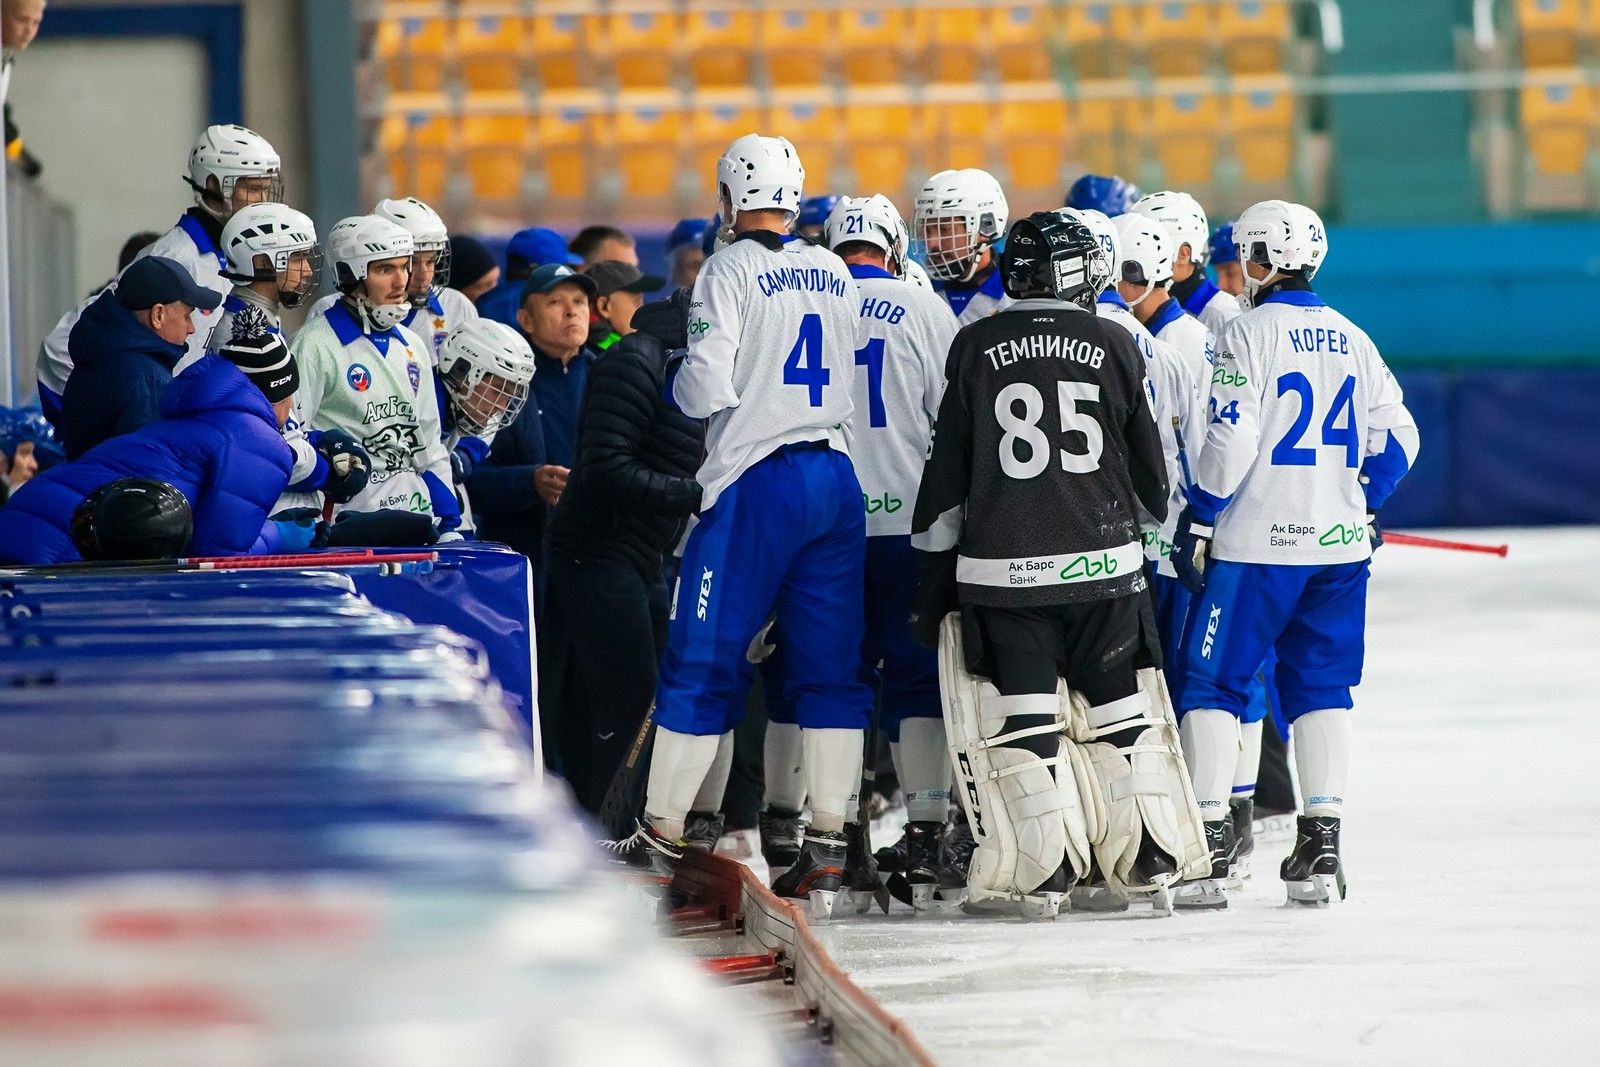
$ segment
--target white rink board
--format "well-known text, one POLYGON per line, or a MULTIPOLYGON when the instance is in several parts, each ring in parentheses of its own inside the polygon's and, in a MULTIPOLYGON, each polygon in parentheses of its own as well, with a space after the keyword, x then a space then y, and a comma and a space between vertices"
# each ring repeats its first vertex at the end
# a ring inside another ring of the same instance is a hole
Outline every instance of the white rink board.
POLYGON ((986 919, 916 920, 907 915, 838 921, 818 932, 838 963, 912 1029, 942 1064, 1172 1063, 1185 1065, 1403 1063, 1589 1061, 1593 1056, 1595 990, 1600 988, 1600 928, 1593 903, 1600 880, 1600 791, 1600 529, 1474 530, 1440 535, 1512 545, 1507 558, 1389 545, 1376 555, 1370 599, 1366 682, 1356 695, 1357 736, 1344 845, 1351 897, 1342 910, 1288 909, 1276 873, 1288 841, 1258 842, 1254 877, 1221 914, 1073 916, 1045 925, 986 919))

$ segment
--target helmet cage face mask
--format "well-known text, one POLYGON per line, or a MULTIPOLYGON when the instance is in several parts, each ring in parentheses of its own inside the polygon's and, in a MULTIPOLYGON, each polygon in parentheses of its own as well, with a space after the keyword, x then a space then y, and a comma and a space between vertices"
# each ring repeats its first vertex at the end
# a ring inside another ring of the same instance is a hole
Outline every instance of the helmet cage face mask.
POLYGON ((513 422, 521 412, 529 395, 529 382, 519 383, 492 371, 473 365, 465 359, 458 359, 446 375, 446 384, 457 428, 468 435, 483 437, 497 432, 513 422))
POLYGON ((411 284, 408 288, 408 298, 413 306, 420 309, 427 306, 431 300, 435 300, 448 285, 450 275, 451 251, 448 240, 420 240, 416 241, 411 267, 411 284), (432 255, 433 275, 426 288, 417 289, 416 284, 425 270, 425 257, 432 255))
POLYGON ((924 265, 932 277, 946 281, 968 281, 976 272, 982 250, 992 244, 998 237, 998 220, 991 210, 975 215, 964 212, 941 211, 937 210, 916 212, 914 223, 924 265))

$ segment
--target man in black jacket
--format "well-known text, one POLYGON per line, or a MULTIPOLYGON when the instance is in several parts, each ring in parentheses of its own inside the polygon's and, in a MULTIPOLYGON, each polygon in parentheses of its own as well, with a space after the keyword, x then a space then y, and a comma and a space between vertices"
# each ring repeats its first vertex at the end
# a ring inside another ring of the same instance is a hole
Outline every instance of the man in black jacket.
POLYGON ((554 722, 561 767, 584 809, 597 814, 609 782, 651 704, 656 687, 658 659, 665 642, 668 600, 661 576, 664 555, 700 504, 701 488, 694 478, 703 454, 703 424, 673 409, 664 399, 663 383, 669 353, 687 347, 689 291, 680 289, 672 298, 645 306, 633 317, 636 331, 623 338, 590 371, 587 396, 578 426, 576 462, 550 522, 546 550, 551 622, 541 641, 556 643, 542 659, 557 668, 541 685, 541 703, 554 702, 545 719, 554 722))

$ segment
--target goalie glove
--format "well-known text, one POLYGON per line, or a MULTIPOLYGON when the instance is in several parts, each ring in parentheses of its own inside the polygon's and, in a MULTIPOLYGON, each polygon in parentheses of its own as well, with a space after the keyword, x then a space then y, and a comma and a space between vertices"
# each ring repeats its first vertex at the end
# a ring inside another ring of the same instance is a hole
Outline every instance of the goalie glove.
POLYGON ((1196 521, 1191 507, 1185 507, 1180 516, 1174 539, 1172 562, 1179 579, 1190 592, 1198 596, 1205 588, 1205 570, 1214 533, 1213 525, 1196 521))
POLYGON ((322 431, 313 445, 328 463, 328 474, 321 489, 335 504, 342 504, 351 500, 365 489, 370 477, 370 459, 368 453, 356 438, 346 431, 337 428, 322 431))

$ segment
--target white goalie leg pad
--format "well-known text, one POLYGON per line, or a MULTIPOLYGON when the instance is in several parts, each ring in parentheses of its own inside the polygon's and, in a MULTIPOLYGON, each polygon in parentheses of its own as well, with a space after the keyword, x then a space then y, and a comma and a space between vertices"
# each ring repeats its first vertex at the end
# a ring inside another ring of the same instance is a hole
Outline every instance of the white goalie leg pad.
POLYGON ((975 904, 989 898, 1017 898, 1031 893, 1067 860, 1080 875, 1087 870, 1090 846, 1064 731, 1066 709, 1058 693, 1003 696, 991 684, 966 672, 957 615, 947 616, 941 631, 940 668, 946 731, 959 794, 977 843, 968 877, 969 897, 975 904), (1012 743, 1033 737, 1044 737, 1053 755, 1047 758, 1012 743))
POLYGON ((1155 844, 1175 860, 1178 879, 1202 875, 1209 870, 1210 857, 1165 683, 1158 670, 1139 671, 1140 692, 1103 706, 1090 707, 1081 695, 1073 693, 1072 738, 1084 747, 1093 770, 1099 809, 1104 813, 1093 847, 1110 888, 1121 894, 1152 891, 1159 887, 1137 883, 1132 869, 1142 835, 1147 833, 1155 844), (1132 744, 1120 748, 1103 738, 1131 728, 1140 728, 1132 744))

